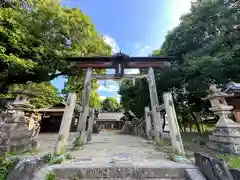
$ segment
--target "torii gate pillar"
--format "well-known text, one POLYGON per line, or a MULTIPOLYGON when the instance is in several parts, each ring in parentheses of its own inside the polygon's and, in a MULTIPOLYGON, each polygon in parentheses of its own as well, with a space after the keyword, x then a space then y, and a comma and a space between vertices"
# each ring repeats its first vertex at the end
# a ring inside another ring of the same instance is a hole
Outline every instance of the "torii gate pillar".
POLYGON ((61 124, 58 137, 56 147, 55 145, 54 153, 57 154, 64 152, 68 142, 69 133, 71 124, 74 111, 74 110, 76 103, 77 96, 75 92, 72 92, 68 94, 67 104, 65 108, 61 124))
POLYGON ((181 136, 180 129, 178 123, 176 114, 173 100, 172 95, 170 92, 167 92, 163 94, 164 106, 166 111, 168 123, 169 125, 170 131, 171 145, 172 143, 173 152, 177 155, 185 160, 185 153, 183 144, 181 136))
POLYGON ((149 92, 150 96, 151 106, 152 115, 154 126, 155 141, 156 145, 159 145, 160 143, 160 141, 163 137, 163 132, 162 127, 161 116, 160 111, 157 111, 157 107, 159 106, 158 96, 156 87, 154 71, 153 68, 149 68, 148 73, 149 92))
POLYGON ((88 68, 86 74, 86 78, 85 80, 83 93, 82 98, 82 103, 81 105, 82 109, 79 118, 77 129, 77 131, 79 134, 75 141, 75 147, 80 147, 84 145, 86 141, 86 134, 85 130, 86 126, 86 120, 89 113, 89 102, 91 87, 92 72, 92 68, 88 68))

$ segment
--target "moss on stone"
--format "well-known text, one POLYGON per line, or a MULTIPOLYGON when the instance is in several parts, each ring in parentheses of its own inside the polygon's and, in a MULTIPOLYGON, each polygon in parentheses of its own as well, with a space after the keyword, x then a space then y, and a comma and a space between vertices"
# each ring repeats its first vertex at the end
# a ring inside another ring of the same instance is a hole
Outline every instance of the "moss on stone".
POLYGON ((84 136, 85 138, 84 134, 82 134, 76 138, 73 144, 74 144, 73 147, 73 151, 75 148, 78 149, 84 146, 84 136))

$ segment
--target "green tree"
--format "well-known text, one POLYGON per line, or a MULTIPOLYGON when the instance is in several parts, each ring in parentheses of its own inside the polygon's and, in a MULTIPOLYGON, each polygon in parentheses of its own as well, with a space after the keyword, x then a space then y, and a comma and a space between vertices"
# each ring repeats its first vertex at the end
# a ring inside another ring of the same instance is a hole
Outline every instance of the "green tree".
POLYGON ((35 108, 40 108, 48 106, 51 106, 59 103, 62 101, 62 97, 59 94, 59 93, 58 89, 49 82, 43 82, 41 83, 35 83, 21 84, 17 84, 10 86, 8 94, 0 94, 0 97, 11 97, 15 98, 16 96, 16 94, 11 94, 11 92, 26 91, 31 93, 36 96, 35 97, 31 97, 29 102, 35 106, 35 108))
POLYGON ((109 97, 105 99, 104 99, 102 103, 102 109, 106 111, 111 112, 119 111, 120 109, 120 104, 117 100, 117 99, 113 97, 109 97))
MULTIPOLYGON (((83 90, 84 90, 84 86, 86 70, 79 70, 83 74, 78 74, 78 76, 69 76, 67 80, 64 84, 64 88, 62 89, 62 93, 65 97, 65 99, 66 99, 69 92, 73 91, 77 93, 77 102, 80 106, 81 105, 83 90)), ((98 82, 96 79, 92 79, 91 82, 91 90, 90 94, 89 105, 91 108, 95 108, 98 109, 101 107, 101 103, 102 103, 99 95, 97 92, 97 90, 99 86, 98 82)), ((103 74, 107 71, 103 70, 94 70, 94 73, 97 74, 103 74)))
POLYGON ((139 118, 143 117, 145 112, 144 111, 144 107, 146 106, 150 106, 150 102, 149 93, 148 83, 146 79, 137 79, 135 80, 135 84, 133 84, 132 80, 126 80, 123 80, 120 86, 119 92, 118 92, 121 96, 121 102, 122 106, 127 112, 130 111, 132 112, 139 118))
POLYGON ((102 102, 100 98, 100 95, 96 92, 98 91, 94 90, 90 92, 89 106, 92 108, 99 109, 101 108, 102 102))
POLYGON ((102 54, 107 55, 111 51, 111 47, 104 43, 103 39, 96 31, 89 17, 85 15, 82 11, 76 8, 69 8, 60 6, 60 1, 56 0, 28 0, 24 1, 14 0, 11 1, 3 0, 0 5, 0 69, 0 93, 11 84, 23 84, 29 81, 36 82, 49 81, 60 75, 71 75, 81 73, 80 70, 69 69, 69 63, 64 59, 69 56, 87 56, 93 54, 102 54))
MULTIPOLYGON (((161 96, 164 91, 172 91, 174 98, 178 115, 184 121, 188 119, 199 119, 199 114, 203 112, 209 113, 207 111, 209 106, 209 102, 205 102, 201 99, 206 96, 208 85, 213 82, 217 83, 221 86, 230 81, 239 81, 240 57, 240 33, 234 28, 238 23, 240 17, 239 6, 232 1, 218 0, 214 1, 203 1, 197 6, 192 8, 190 13, 184 15, 181 19, 181 23, 166 36, 165 40, 160 49, 156 50, 151 54, 155 56, 163 55, 176 57, 171 62, 171 67, 165 70, 156 70, 155 73, 157 89, 160 103, 162 102, 161 96)), ((131 92, 135 96, 128 96, 128 98, 122 99, 123 108, 129 108, 126 104, 137 101, 140 97, 147 96, 143 98, 147 100, 150 94, 146 92, 142 94, 135 90, 132 92, 135 86, 131 85, 126 90, 119 93, 123 96, 122 97, 131 92)), ((140 104, 146 104, 143 99, 140 104)), ((142 107, 140 111, 144 111, 142 107)))

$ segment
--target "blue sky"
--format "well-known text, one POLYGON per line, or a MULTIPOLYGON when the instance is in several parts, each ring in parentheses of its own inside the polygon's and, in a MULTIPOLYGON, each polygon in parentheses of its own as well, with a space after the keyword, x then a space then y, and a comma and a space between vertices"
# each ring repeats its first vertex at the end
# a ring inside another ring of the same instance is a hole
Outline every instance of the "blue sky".
MULTIPOLYGON (((105 36, 106 42, 112 45, 114 50, 117 51, 121 48, 121 51, 131 56, 146 56, 156 49, 160 47, 168 31, 178 25, 180 16, 190 10, 190 0, 62 0, 61 4, 70 7, 76 7, 82 10, 87 15, 90 17, 96 28, 99 33, 105 36)), ((100 88, 97 90, 102 97, 108 97, 112 96, 117 97, 118 83, 111 81, 107 81, 107 87, 104 81, 100 81, 100 88)), ((64 79, 60 77, 51 82, 59 89, 63 89, 64 79)), ((132 72, 136 73, 136 70, 132 70, 132 72)), ((127 73, 131 73, 130 69, 127 73)))

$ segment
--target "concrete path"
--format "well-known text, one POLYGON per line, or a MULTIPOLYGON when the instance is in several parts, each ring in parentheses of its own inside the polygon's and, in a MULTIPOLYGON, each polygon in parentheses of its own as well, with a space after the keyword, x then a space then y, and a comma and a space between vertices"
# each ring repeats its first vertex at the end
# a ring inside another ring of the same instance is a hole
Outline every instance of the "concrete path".
POLYGON ((159 159, 164 159, 164 154, 160 152, 157 152, 152 144, 148 141, 142 138, 137 136, 127 135, 120 134, 115 132, 110 132, 104 131, 99 134, 93 137, 91 144, 86 144, 83 151, 74 152, 70 153, 72 154, 76 157, 82 157, 94 159, 105 158, 103 159, 111 158, 114 162, 114 159, 131 160, 140 161, 144 160, 159 159))
MULTIPOLYGON (((83 150, 71 151, 71 155, 72 155, 78 159, 110 159, 114 160, 115 158, 118 159, 128 160, 129 159, 138 161, 149 160, 164 160, 165 158, 164 153, 156 151, 154 145, 148 141, 140 137, 136 136, 119 134, 118 132, 107 131, 103 131, 98 134, 94 134, 92 138, 92 142, 85 145, 83 150)), ((54 148, 57 136, 57 134, 40 134, 39 141, 40 139, 40 150, 44 152, 52 152, 54 148)), ((69 141, 69 147, 71 147, 72 140, 73 140, 75 135, 71 134, 69 141)))
MULTIPOLYGON (((72 160, 63 164, 58 165, 47 166, 43 168, 35 174, 34 180, 44 180, 46 174, 52 171, 56 171, 61 180, 66 180, 80 172, 88 172, 85 176, 91 179, 97 178, 98 179, 112 178, 111 172, 116 174, 121 172, 120 176, 124 179, 128 179, 127 177, 131 177, 130 179, 136 179, 136 176, 147 179, 151 178, 164 180, 177 179, 185 180, 185 170, 189 170, 197 177, 199 177, 199 171, 193 164, 173 162, 165 158, 165 154, 156 150, 153 144, 142 138, 137 136, 125 135, 114 132, 104 131, 99 134, 93 136, 91 143, 85 145, 83 150, 73 151, 69 151, 75 158, 72 160)), ((52 152, 56 142, 57 134, 42 134, 40 137, 40 149, 45 152, 52 152)), ((76 135, 71 134, 69 141, 69 146, 76 135)), ((204 180, 205 179, 193 178, 194 179, 204 180)))

